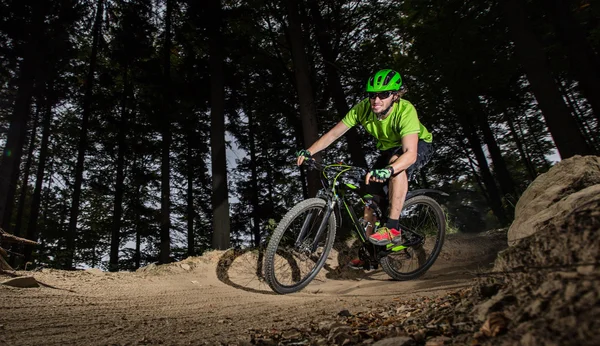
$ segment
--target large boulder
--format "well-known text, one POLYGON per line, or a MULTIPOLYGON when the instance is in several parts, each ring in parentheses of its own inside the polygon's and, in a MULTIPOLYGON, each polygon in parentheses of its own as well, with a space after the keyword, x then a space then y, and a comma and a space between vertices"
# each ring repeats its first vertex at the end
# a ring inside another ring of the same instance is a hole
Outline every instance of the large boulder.
POLYGON ((514 245, 519 240, 530 236, 545 228, 556 226, 566 218, 574 213, 580 214, 591 208, 596 208, 600 199, 600 156, 575 156, 568 159, 563 160, 551 168, 548 172, 541 175, 530 185, 518 201, 515 211, 515 219, 508 231, 508 245, 514 245))

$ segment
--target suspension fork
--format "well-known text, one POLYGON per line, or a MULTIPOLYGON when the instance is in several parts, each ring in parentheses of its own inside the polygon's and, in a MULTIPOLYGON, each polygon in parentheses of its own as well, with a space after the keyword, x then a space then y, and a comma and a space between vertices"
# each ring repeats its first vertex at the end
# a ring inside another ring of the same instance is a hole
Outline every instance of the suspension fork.
POLYGON ((328 221, 331 216, 331 215, 334 210, 336 204, 336 200, 330 200, 327 206, 325 213, 311 247, 311 252, 315 252, 318 246, 318 243, 320 238, 327 227, 328 221))
MULTIPOLYGON (((300 232, 295 242, 295 247, 300 247, 314 218, 316 213, 318 213, 318 210, 312 210, 307 216, 304 221, 300 232)), ((322 233, 325 223, 331 215, 333 209, 335 205, 335 201, 331 201, 331 205, 327 203, 327 208, 325 214, 326 218, 323 219, 320 225, 312 247, 318 242, 318 238, 322 233)))
POLYGON ((300 247, 301 244, 305 236, 314 216, 317 211, 313 210, 312 210, 306 218, 304 222, 300 232, 295 242, 295 246, 296 248, 300 247))

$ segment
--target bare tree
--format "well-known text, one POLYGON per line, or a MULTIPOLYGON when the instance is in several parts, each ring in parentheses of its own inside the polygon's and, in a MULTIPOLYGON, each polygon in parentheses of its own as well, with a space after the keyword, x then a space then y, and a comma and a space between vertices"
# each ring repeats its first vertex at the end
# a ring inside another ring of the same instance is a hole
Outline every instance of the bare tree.
MULTIPOLYGON (((286 0, 289 25, 289 31, 291 46, 292 56, 296 80, 296 87, 299 99, 300 114, 302 125, 304 144, 307 148, 318 139, 318 126, 316 116, 316 109, 310 75, 310 66, 306 55, 303 36, 299 16, 298 4, 296 0, 286 0)), ((319 188, 318 172, 311 170, 308 174, 308 193, 310 197, 315 196, 319 188)))
POLYGON ((533 92, 541 109, 547 125, 560 155, 563 159, 576 155, 582 155, 593 154, 593 150, 586 142, 584 137, 577 127, 575 122, 566 105, 555 81, 551 75, 543 48, 533 32, 528 28, 526 11, 522 2, 517 0, 505 0, 504 7, 509 29, 512 34, 515 44, 515 48, 530 83, 533 92))
POLYGON ((73 191, 68 228, 66 239, 66 257, 64 260, 63 266, 68 269, 73 268, 73 264, 75 251, 75 242, 77 223, 80 210, 80 201, 84 167, 84 160, 88 145, 89 120, 92 113, 92 108, 93 88, 95 83, 94 76, 96 70, 99 42, 103 19, 104 5, 104 0, 98 0, 92 34, 92 48, 86 81, 79 141, 78 146, 77 160, 75 170, 75 177, 73 187, 73 191))
POLYGON ((210 56, 209 61, 211 73, 211 147, 212 175, 213 233, 212 244, 214 248, 223 250, 228 248, 230 244, 230 225, 226 160, 224 104, 225 93, 224 80, 224 54, 222 35, 222 9, 220 0, 210 0, 207 5, 209 15, 213 22, 208 28, 209 36, 210 56))

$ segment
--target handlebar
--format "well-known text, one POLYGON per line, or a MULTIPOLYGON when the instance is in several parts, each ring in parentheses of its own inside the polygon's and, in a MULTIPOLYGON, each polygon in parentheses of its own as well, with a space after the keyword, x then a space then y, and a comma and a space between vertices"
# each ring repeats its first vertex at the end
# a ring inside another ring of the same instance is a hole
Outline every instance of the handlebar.
MULTIPOLYGON (((343 176, 342 180, 350 182, 356 186, 362 185, 364 179, 367 174, 367 170, 363 168, 347 165, 342 163, 332 164, 325 164, 318 162, 313 158, 306 158, 303 163, 310 169, 314 169, 323 172, 321 179, 324 187, 329 187, 330 185, 326 181, 332 182, 336 180, 341 176, 343 176), (329 169, 335 169, 339 172, 330 176, 329 176, 324 172, 329 169)), ((367 199, 364 204, 373 209, 378 218, 381 218, 382 213, 376 202, 372 199, 367 199)), ((336 189, 336 184, 333 184, 332 188, 336 189)))
POLYGON ((365 177, 367 173, 366 169, 359 167, 352 166, 345 164, 341 163, 331 164, 325 164, 318 162, 313 158, 305 158, 304 163, 308 168, 317 170, 322 172, 328 169, 343 169, 346 174, 360 179, 365 177))

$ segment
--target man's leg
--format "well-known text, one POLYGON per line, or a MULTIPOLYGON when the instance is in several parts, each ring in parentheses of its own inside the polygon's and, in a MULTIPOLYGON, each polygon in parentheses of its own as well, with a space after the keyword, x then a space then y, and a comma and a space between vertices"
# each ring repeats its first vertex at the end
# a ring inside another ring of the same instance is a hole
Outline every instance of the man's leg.
POLYGON ((374 225, 376 221, 375 216, 372 209, 367 206, 365 206, 363 216, 364 220, 368 222, 368 224, 366 228, 366 234, 368 238, 373 232, 374 225))
MULTIPOLYGON (((389 197, 390 205, 389 218, 393 220, 397 220, 399 219, 408 190, 408 179, 414 172, 420 169, 429 162, 433 154, 433 149, 431 144, 420 140, 418 144, 418 150, 416 162, 404 171, 391 178, 389 182, 389 197)), ((399 156, 395 155, 390 158, 389 164, 393 163, 399 156)), ((388 228, 397 228, 398 226, 396 221, 394 226, 388 223, 388 228)))
MULTIPOLYGON (((377 221, 373 211, 374 210, 365 205, 363 216, 364 219, 368 224, 366 228, 366 235, 368 239, 373 233, 374 227, 377 221)), ((385 198, 381 195, 384 195, 383 188, 384 184, 382 183, 371 182, 370 184, 366 186, 366 193, 376 196, 380 195, 383 198, 385 198)), ((373 165, 373 168, 383 168, 388 164, 390 156, 395 154, 391 151, 385 151, 380 153, 380 155, 376 161, 373 165)), ((359 258, 355 258, 348 263, 349 267, 356 269, 363 269, 365 263, 359 258)), ((380 208, 384 208, 382 204, 378 203, 380 208)), ((386 212, 383 209, 382 212, 386 212)))
MULTIPOLYGON (((398 229, 398 223, 401 212, 408 189, 408 178, 405 170, 390 178, 388 185, 388 195, 389 209, 388 218, 385 227, 380 228, 378 232, 369 237, 370 242, 377 245, 385 245, 401 234, 398 229)), ((386 165, 391 163, 398 159, 398 154, 393 154, 386 165)))
POLYGON ((406 171, 402 171, 402 172, 391 178, 389 182, 389 193, 388 191, 390 205, 389 212, 389 219, 393 220, 397 220, 399 219, 408 190, 408 179, 406 171))
MULTIPOLYGON (((412 172, 419 169, 430 160, 433 152, 431 144, 420 140, 419 142, 417 158, 416 162, 407 169, 390 178, 388 188, 388 199, 390 204, 389 213, 389 217, 385 228, 368 238, 371 242, 377 245, 386 245, 394 238, 399 236, 402 232, 398 228, 398 223, 408 190, 408 179, 412 172)), ((399 154, 394 154, 388 162, 391 163, 398 159, 399 154)))
MULTIPOLYGON (((382 213, 386 213, 387 202, 384 203, 385 198, 385 194, 383 190, 385 183, 371 182, 366 188, 366 192, 373 195, 382 213)), ((397 149, 382 151, 372 167, 374 169, 386 167, 394 156, 394 160, 398 158, 396 153, 397 149)), ((366 206, 365 205, 363 217, 369 224, 366 231, 367 237, 373 234, 374 225, 377 220, 372 209, 366 206)))

